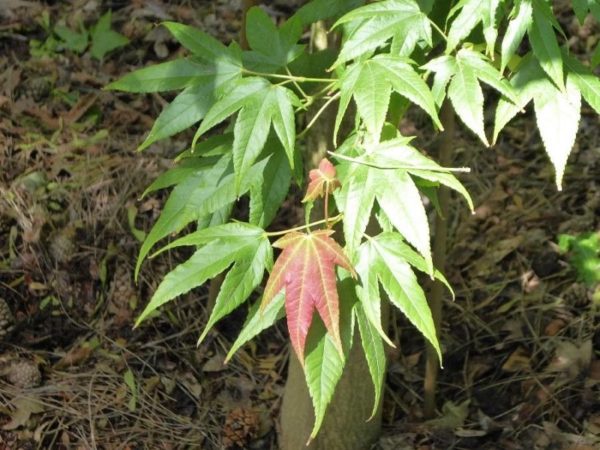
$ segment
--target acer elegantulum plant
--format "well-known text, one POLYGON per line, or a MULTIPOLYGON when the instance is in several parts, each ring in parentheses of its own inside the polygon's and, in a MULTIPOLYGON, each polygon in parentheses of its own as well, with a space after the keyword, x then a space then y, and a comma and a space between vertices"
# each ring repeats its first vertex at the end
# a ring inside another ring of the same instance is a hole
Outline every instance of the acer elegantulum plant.
MULTIPOLYGON (((201 341, 214 324, 262 290, 227 358, 263 330, 286 315, 292 346, 301 364, 314 409, 315 419, 310 438, 316 437, 353 344, 361 343, 374 390, 373 416, 380 406, 386 364, 384 345, 393 345, 382 323, 382 293, 415 326, 441 360, 441 350, 432 314, 415 272, 421 272, 449 286, 441 273, 434 268, 424 194, 435 200, 437 189, 443 186, 461 194, 473 210, 471 199, 454 174, 460 170, 442 166, 418 149, 396 127, 410 103, 424 111, 438 130, 444 127, 437 114, 443 104, 453 108, 464 125, 487 147, 489 142, 484 123, 484 91, 497 100, 492 138, 494 143, 503 127, 532 101, 543 145, 555 169, 558 189, 577 132, 582 96, 595 111, 600 113, 600 82, 589 67, 569 53, 568 42, 549 3, 544 0, 463 0, 456 2, 385 0, 366 3, 356 0, 313 0, 278 27, 258 6, 249 10, 246 19, 247 51, 232 42, 228 47, 195 28, 172 22, 163 24, 190 54, 186 57, 140 69, 111 84, 108 88, 131 92, 181 91, 160 115, 139 150, 199 123, 190 147, 177 157, 175 166, 157 179, 144 194, 171 187, 171 195, 141 248, 135 274, 158 242, 194 223, 197 230, 164 246, 160 251, 187 245, 196 248, 195 253, 166 276, 139 318, 138 324, 167 302, 226 272, 201 341), (267 231, 293 185, 304 186, 304 135, 332 108, 338 109, 329 137, 336 144, 317 168, 312 170, 305 199, 306 223, 284 233, 267 231), (338 50, 312 51, 303 38, 305 29, 325 19, 342 39, 338 50), (233 218, 232 211, 241 197, 249 197, 249 216, 233 218), (323 219, 309 224, 310 208, 322 197, 323 219), (318 107, 308 123, 303 122, 307 109, 318 107), (282 250, 274 263, 273 246, 282 250)), ((580 23, 590 12, 600 20, 600 4, 591 0, 572 1, 580 23)), ((365 448, 373 436, 353 436, 351 445, 342 447, 343 435, 332 448, 365 448)), ((367 389, 361 379, 353 389, 367 389)), ((592 63, 600 59, 596 50, 592 63)))

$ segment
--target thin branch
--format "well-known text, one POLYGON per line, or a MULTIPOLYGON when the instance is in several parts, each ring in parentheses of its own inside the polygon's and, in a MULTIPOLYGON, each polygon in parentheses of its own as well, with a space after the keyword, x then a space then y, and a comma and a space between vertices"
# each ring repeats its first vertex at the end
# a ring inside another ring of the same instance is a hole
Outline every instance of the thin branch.
POLYGON ((403 166, 383 166, 359 159, 343 155, 328 151, 327 153, 333 157, 339 159, 383 170, 428 170, 434 172, 451 172, 470 173, 471 169, 467 167, 442 167, 438 168, 432 167, 426 167, 413 165, 403 166))
POLYGON ((336 94, 328 99, 321 107, 313 117, 306 127, 297 137, 300 138, 304 136, 311 128, 316 122, 320 116, 326 109, 329 105, 339 98, 340 94, 341 93, 336 93, 336 94))
POLYGON ((267 78, 271 78, 287 80, 295 81, 300 83, 304 82, 321 83, 327 83, 329 84, 338 80, 330 78, 320 78, 308 77, 289 75, 270 73, 259 72, 246 69, 242 69, 244 73, 255 76, 259 76, 267 78))
POLYGON ((324 219, 307 224, 300 226, 280 231, 274 232, 265 232, 266 237, 273 237, 280 236, 296 231, 301 231, 309 228, 315 226, 323 224, 329 224, 331 226, 343 219, 343 214, 339 214, 335 216, 327 219, 324 219))
MULTIPOLYGON (((302 88, 299 83, 295 80, 292 80, 293 83, 295 87, 296 87, 306 100, 309 100, 311 97, 308 95, 306 93, 302 88)), ((293 75, 287 66, 286 67, 286 72, 289 76, 293 76, 293 75)))
POLYGON ((448 39, 447 35, 444 32, 433 20, 429 19, 430 22, 432 26, 440 35, 446 42, 448 39))

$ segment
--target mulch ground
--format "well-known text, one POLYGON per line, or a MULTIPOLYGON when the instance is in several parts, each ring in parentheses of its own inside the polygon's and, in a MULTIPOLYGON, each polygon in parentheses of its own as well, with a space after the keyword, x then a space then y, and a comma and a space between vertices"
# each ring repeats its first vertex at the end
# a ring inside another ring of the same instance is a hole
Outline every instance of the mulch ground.
MULTIPOLYGON (((197 290, 165 308, 162 314, 134 330, 132 323, 163 275, 186 256, 181 253, 164 254, 144 264, 139 285, 133 284, 132 273, 142 234, 158 218, 165 193, 138 200, 145 188, 192 139, 188 132, 154 145, 142 154, 134 151, 170 97, 159 95, 126 95, 101 90, 104 85, 132 69, 165 60, 183 51, 157 23, 171 19, 198 26, 226 42, 237 37, 241 18, 240 1, 95 1, 47 2, 4 0, 0 15, 0 295, 14 315, 14 328, 0 337, 0 449, 81 449, 276 448, 277 414, 286 374, 287 336, 282 323, 265 332, 225 366, 224 357, 246 315, 243 307, 217 327, 198 348, 195 343, 207 320, 207 289, 197 290), (111 7, 113 29, 129 38, 129 44, 95 60, 88 49, 77 54, 48 40, 58 25, 91 27, 111 7)), ((445 302, 442 339, 445 358, 439 386, 440 417, 429 422, 422 418, 423 340, 398 312, 393 316, 391 335, 400 345, 390 356, 384 407, 384 431, 378 449, 592 449, 600 446, 600 334, 598 326, 599 294, 597 284, 585 282, 571 253, 559 250, 559 236, 598 232, 600 212, 600 122, 595 112, 584 106, 577 143, 569 162, 562 192, 558 192, 530 111, 513 120, 494 147, 486 150, 464 131, 456 139, 454 165, 471 167, 471 173, 461 177, 477 203, 474 216, 458 198, 454 200, 450 222, 450 254, 447 275, 456 292, 456 300, 445 302)), ((574 37, 570 48, 585 55, 599 36, 594 23, 581 27, 567 15, 560 20, 574 37)), ((413 110, 401 126, 427 149, 436 147, 425 118, 413 110)), ((272 2, 267 8, 277 18, 290 11, 289 2, 272 2)))

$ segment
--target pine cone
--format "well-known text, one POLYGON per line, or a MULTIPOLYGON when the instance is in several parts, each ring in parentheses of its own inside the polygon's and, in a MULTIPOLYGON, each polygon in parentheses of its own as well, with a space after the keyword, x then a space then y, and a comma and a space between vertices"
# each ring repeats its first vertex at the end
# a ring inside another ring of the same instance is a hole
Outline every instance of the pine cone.
POLYGON ((36 364, 30 360, 24 359, 15 359, 17 360, 10 361, 4 369, 3 368, 2 374, 7 381, 13 385, 20 388, 28 388, 38 386, 41 381, 41 374, 36 364))
POLYGON ((590 299, 586 285, 582 283, 574 283, 565 290, 563 294, 563 298, 566 305, 574 307, 581 307, 585 306, 589 303, 590 299))
POLYGON ((51 81, 44 77, 35 76, 30 78, 26 79, 20 88, 20 93, 25 96, 30 97, 37 102, 41 101, 50 94, 52 88, 51 81))
POLYGON ((2 298, 0 298, 0 341, 5 339, 5 338, 12 330, 14 326, 14 318, 6 301, 2 298))
POLYGON ((136 291, 133 285, 130 271, 125 267, 121 266, 117 266, 110 288, 110 297, 113 302, 128 304, 130 300, 136 296, 136 291))
POLYGON ((132 320, 133 310, 135 308, 137 293, 132 281, 130 270, 124 266, 118 265, 111 283, 108 297, 109 301, 108 306, 108 311, 115 316, 115 325, 119 326, 123 326, 127 324, 132 320))
POLYGON ((73 241, 74 235, 74 230, 70 228, 66 228, 54 234, 51 238, 49 248, 50 253, 53 259, 58 263, 67 263, 75 251, 75 245, 73 241))
POLYGON ((250 410, 238 407, 231 410, 226 419, 223 431, 223 446, 228 449, 233 448, 247 448, 249 441, 256 436, 259 426, 259 418, 257 414, 250 410))

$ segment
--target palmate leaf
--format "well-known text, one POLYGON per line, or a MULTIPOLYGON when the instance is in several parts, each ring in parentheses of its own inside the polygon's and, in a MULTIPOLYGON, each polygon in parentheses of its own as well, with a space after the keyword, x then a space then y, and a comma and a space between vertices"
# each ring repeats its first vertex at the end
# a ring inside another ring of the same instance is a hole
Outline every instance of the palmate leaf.
MULTIPOLYGON (((243 284, 241 288, 231 290, 230 294, 235 296, 230 298, 232 309, 245 299, 262 278, 262 273, 269 264, 270 252, 265 250, 265 245, 270 248, 267 236, 261 228, 237 224, 229 224, 234 226, 222 226, 215 230, 197 233, 194 242, 189 238, 184 242, 176 245, 189 245, 193 242, 200 246, 209 239, 211 240, 195 252, 192 257, 167 274, 158 287, 149 303, 136 321, 137 326, 158 308, 179 295, 183 294, 196 287, 201 285, 207 280, 214 277, 234 263, 234 280, 243 284), (245 265, 247 260, 251 260, 249 269, 251 273, 248 279, 246 274, 240 274, 235 268, 240 265, 245 265), (214 235, 210 236, 212 231, 216 231, 220 237, 215 239, 214 235)), ((211 316, 213 323, 225 314, 231 311, 223 304, 227 301, 221 298, 221 302, 214 308, 218 311, 211 316)))
POLYGON ((304 364, 304 351, 306 339, 315 309, 321 317, 339 352, 343 353, 339 325, 339 308, 336 281, 335 266, 339 265, 354 274, 353 268, 340 246, 330 237, 333 231, 329 230, 320 230, 307 234, 296 232, 290 232, 275 242, 273 246, 284 249, 276 261, 264 291, 262 307, 263 309, 285 288, 287 321, 292 345, 301 363, 304 364))
POLYGON ((293 92, 286 88, 273 85, 263 78, 255 77, 249 77, 237 81, 229 92, 216 102, 206 114, 193 140, 193 146, 199 137, 224 120, 239 111, 234 129, 233 160, 235 172, 235 186, 239 191, 242 181, 264 147, 272 122, 276 132, 286 152, 290 166, 294 168, 295 122, 293 104, 297 104, 299 100, 293 92))
POLYGON ((342 17, 334 24, 334 28, 346 23, 352 22, 357 24, 344 43, 337 59, 332 67, 336 67, 350 60, 355 59, 366 53, 383 45, 396 35, 400 35, 407 41, 417 41, 422 40, 430 46, 432 45, 431 27, 428 17, 420 10, 418 3, 413 0, 387 0, 377 2, 355 9, 342 17))
POLYGON ((409 174, 403 170, 383 170, 380 175, 380 183, 375 190, 378 202, 396 229, 424 256, 428 269, 428 273, 433 274, 433 265, 431 253, 429 225, 425 208, 419 191, 409 174))
POLYGON ((484 127, 484 118, 483 109, 484 99, 482 90, 478 82, 476 71, 470 66, 457 64, 457 70, 450 82, 448 89, 448 95, 457 115, 469 129, 475 133, 480 138, 484 145, 489 146, 484 127))
POLYGON ((396 347, 387 335, 382 326, 381 313, 381 301, 379 289, 379 282, 376 272, 370 270, 369 266, 370 262, 376 258, 375 254, 371 255, 375 250, 370 246, 362 245, 357 258, 356 270, 360 275, 360 284, 355 287, 357 296, 360 301, 362 311, 373 329, 380 337, 384 341, 391 347, 396 347))
POLYGON ((475 27, 481 22, 483 26, 483 32, 486 43, 486 50, 488 55, 493 56, 495 43, 498 33, 496 13, 501 0, 462 0, 452 8, 448 15, 449 18, 454 17, 449 29, 446 50, 447 55, 455 50, 459 43, 471 34, 475 27))
POLYGON ((164 109, 156 120, 150 132, 143 142, 136 150, 140 151, 145 149, 157 141, 171 136, 188 128, 201 120, 215 101, 214 88, 211 84, 206 83, 188 87, 183 91, 164 109))
POLYGON ((424 109, 430 116, 438 128, 443 129, 438 116, 435 102, 427 85, 405 58, 388 55, 378 55, 370 59, 353 64, 342 76, 340 82, 340 104, 336 119, 336 126, 334 133, 336 134, 351 98, 353 97, 357 105, 357 112, 363 120, 375 143, 379 141, 380 136, 387 113, 392 90, 424 109))
POLYGON ((484 38, 486 42, 486 54, 493 58, 496 41, 498 34, 498 25, 496 16, 498 8, 502 0, 486 0, 481 3, 485 3, 485 7, 482 19, 483 30, 484 38))
POLYGON ((583 23, 588 13, 589 9, 589 0, 573 0, 572 5, 574 12, 580 24, 584 24, 583 23))
POLYGON ((234 176, 230 153, 222 156, 210 170, 202 170, 193 173, 179 182, 169 197, 159 218, 149 233, 141 248, 136 265, 135 274, 137 278, 141 264, 152 248, 158 241, 169 235, 180 231, 183 227, 191 222, 218 211, 234 202, 238 197, 238 192, 245 193, 259 179, 269 158, 266 158, 256 163, 248 173, 242 182, 240 190, 236 191, 234 184, 234 176))
POLYGON ((99 20, 96 25, 92 27, 90 35, 91 41, 90 54, 95 58, 101 60, 108 52, 125 45, 129 42, 129 39, 123 35, 111 29, 111 17, 112 13, 109 9, 99 20))
POLYGON ((317 169, 312 169, 309 173, 309 177, 310 181, 303 202, 313 201, 320 197, 327 196, 335 190, 340 187, 340 181, 337 179, 336 170, 332 163, 324 157, 320 162, 317 169))
POLYGON ((264 234, 261 228, 257 228, 262 234, 256 232, 255 239, 259 240, 260 244, 255 249, 255 253, 251 254, 246 258, 237 260, 232 267, 224 279, 213 309, 203 332, 198 341, 199 344, 202 341, 213 326, 221 319, 246 301, 255 288, 259 285, 263 278, 264 271, 270 269, 272 265, 272 249, 268 239, 261 238, 264 234))
POLYGON ((568 71, 567 78, 577 87, 588 104, 600 115, 600 79, 596 75, 592 73, 590 69, 584 65, 574 57, 564 54, 564 61, 568 71))
POLYGON ((361 5, 365 0, 312 0, 297 10, 295 14, 292 16, 296 21, 296 19, 304 26, 309 25, 320 20, 324 20, 338 16, 361 5))
POLYGON ((483 111, 484 97, 479 81, 482 81, 498 91, 511 102, 517 101, 517 95, 510 83, 503 80, 501 75, 489 62, 485 57, 469 49, 460 49, 454 57, 448 55, 432 60, 422 68, 443 74, 440 80, 436 80, 436 96, 443 98, 443 94, 439 92, 449 81, 448 96, 457 114, 466 126, 478 136, 485 145, 489 146, 484 127, 484 116, 483 111))
MULTIPOLYGON (((441 352, 431 312, 424 294, 413 271, 401 252, 397 250, 396 243, 402 243, 402 238, 396 233, 384 233, 362 244, 359 254, 361 261, 356 267, 361 280, 375 276, 387 294, 391 302, 400 309, 407 318, 434 347, 441 361, 441 352), (373 273, 366 273, 365 270, 373 273)), ((366 305, 380 300, 378 289, 357 290, 361 304, 366 305)), ((380 323, 373 323, 370 317, 366 314, 374 327, 381 327, 380 323)))
POLYGON ((267 13, 259 7, 253 7, 248 10, 246 17, 246 36, 250 47, 252 51, 244 53, 244 61, 246 66, 258 68, 263 71, 274 71, 289 64, 300 55, 305 46, 297 45, 303 30, 299 19, 293 17, 286 21, 279 30, 267 13))
POLYGON ((510 82, 514 89, 517 95, 517 101, 513 103, 503 98, 500 99, 496 110, 493 138, 493 142, 495 143, 500 132, 509 121, 517 114, 522 111, 529 102, 533 99, 537 92, 544 88, 547 76, 541 68, 534 55, 530 53, 523 58, 510 82))
POLYGON ((218 40, 197 28, 174 22, 164 22, 162 25, 166 27, 173 36, 179 42, 195 56, 209 62, 219 61, 224 58, 233 60, 232 62, 236 60, 232 51, 225 46, 218 40))
POLYGON ((408 139, 402 137, 380 143, 353 160, 349 169, 342 181, 342 189, 337 201, 340 208, 344 213, 344 236, 348 253, 352 259, 360 243, 370 217, 375 198, 393 225, 424 257, 428 267, 427 272, 431 274, 433 269, 429 240, 429 227, 424 207, 417 189, 408 174, 446 185, 464 196, 471 209, 473 209, 473 203, 467 192, 453 175, 410 145, 408 139))
MULTIPOLYGON (((566 91, 559 90, 542 69, 539 62, 530 54, 524 58, 511 82, 518 94, 518 100, 514 105, 500 99, 496 112, 494 132, 494 141, 504 126, 533 99, 537 123, 545 149, 555 167, 557 187, 560 191, 565 165, 575 140, 580 117, 581 99, 580 88, 593 102, 595 98, 587 88, 593 86, 592 78, 585 76, 590 85, 583 81, 576 72, 567 74, 566 91)), ((576 63, 574 67, 581 68, 576 63)))

